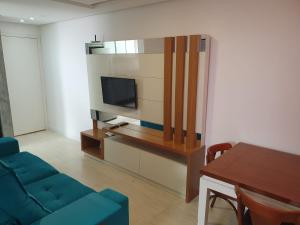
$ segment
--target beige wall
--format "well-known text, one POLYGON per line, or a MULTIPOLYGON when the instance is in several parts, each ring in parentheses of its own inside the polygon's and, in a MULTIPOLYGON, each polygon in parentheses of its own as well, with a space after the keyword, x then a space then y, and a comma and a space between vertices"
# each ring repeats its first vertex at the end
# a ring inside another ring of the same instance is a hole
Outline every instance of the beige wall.
POLYGON ((242 0, 176 0, 165 3, 98 16, 94 16, 41 27, 47 90, 49 119, 49 126, 58 131, 70 137, 77 138, 80 130, 90 127, 88 93, 88 87, 84 43, 93 39, 93 35, 97 34, 107 40, 159 37, 170 35, 191 34, 197 33, 208 34, 213 37, 211 63, 210 69, 211 73, 210 82, 207 128, 207 145, 225 141, 237 142, 242 141, 276 148, 295 153, 300 154, 300 87, 300 0, 254 0, 250 1, 242 0))

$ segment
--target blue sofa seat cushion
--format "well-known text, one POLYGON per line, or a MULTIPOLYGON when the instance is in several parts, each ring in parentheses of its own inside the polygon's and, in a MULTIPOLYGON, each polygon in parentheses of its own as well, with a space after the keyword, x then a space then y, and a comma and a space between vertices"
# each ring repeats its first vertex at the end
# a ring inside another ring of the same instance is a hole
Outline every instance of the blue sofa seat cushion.
POLYGON ((39 201, 43 206, 52 211, 55 211, 88 194, 94 192, 93 190, 86 186, 85 186, 72 178, 66 175, 62 174, 57 174, 52 176, 51 176, 39 181, 26 185, 25 189, 39 201))
POLYGON ((16 220, 14 219, 2 210, 0 208, 0 225, 18 225, 16 220))
MULTIPOLYGON (((117 214, 121 209, 120 205, 110 200, 103 197, 97 193, 92 193, 74 202, 51 214, 34 223, 33 225, 90 225, 109 224, 105 222, 108 221, 117 214)), ((121 223, 117 223, 113 225, 118 225, 121 223)))
POLYGON ((13 170, 19 179, 22 184, 25 185, 55 174, 58 174, 58 171, 53 167, 38 157, 27 152, 22 152, 20 153, 11 155, 4 157, 0 159, 5 165, 13 170))
POLYGON ((0 204, 0 208, 3 213, 2 214, 3 219, 11 218, 19 224, 28 225, 41 218, 49 214, 49 212, 35 201, 35 199, 33 198, 26 192, 13 172, 9 169, 0 164, 0 200, 1 198, 0 204))

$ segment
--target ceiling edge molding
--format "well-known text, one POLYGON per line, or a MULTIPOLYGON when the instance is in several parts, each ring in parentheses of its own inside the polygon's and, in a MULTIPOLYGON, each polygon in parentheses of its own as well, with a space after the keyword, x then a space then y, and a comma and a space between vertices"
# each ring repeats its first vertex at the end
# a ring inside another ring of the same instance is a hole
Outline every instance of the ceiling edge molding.
POLYGON ((69 4, 81 7, 93 9, 97 6, 108 2, 114 1, 116 0, 110 0, 102 2, 91 4, 86 4, 71 0, 51 0, 53 1, 66 4, 69 4))

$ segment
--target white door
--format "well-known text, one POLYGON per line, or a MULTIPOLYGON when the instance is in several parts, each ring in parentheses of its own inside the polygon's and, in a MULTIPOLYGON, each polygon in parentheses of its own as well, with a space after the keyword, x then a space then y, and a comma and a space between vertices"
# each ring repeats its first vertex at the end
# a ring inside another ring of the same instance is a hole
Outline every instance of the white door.
POLYGON ((3 45, 3 49, 6 72, 12 116, 14 132, 15 136, 37 131, 44 130, 45 128, 45 108, 42 85, 41 79, 38 41, 38 39, 18 37, 3 36, 2 39, 3 45))

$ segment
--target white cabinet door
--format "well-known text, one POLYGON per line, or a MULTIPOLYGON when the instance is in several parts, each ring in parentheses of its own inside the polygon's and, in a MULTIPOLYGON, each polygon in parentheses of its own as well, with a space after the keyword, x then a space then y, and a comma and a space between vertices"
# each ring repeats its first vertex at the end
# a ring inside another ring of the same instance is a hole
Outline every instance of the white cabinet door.
POLYGON ((141 151, 140 160, 140 174, 145 177, 156 182, 176 191, 184 195, 185 195, 186 191, 187 167, 185 164, 167 158, 162 156, 145 151, 141 151))
POLYGON ((14 131, 15 136, 37 131, 45 129, 45 107, 42 86, 38 43, 37 39, 30 38, 12 37, 4 36, 2 39, 5 64, 8 87, 14 131))
POLYGON ((106 161, 113 163, 132 172, 139 173, 140 150, 134 147, 127 144, 122 143, 122 142, 123 141, 118 139, 118 135, 113 137, 104 139, 104 146, 105 152, 104 156, 106 161))

